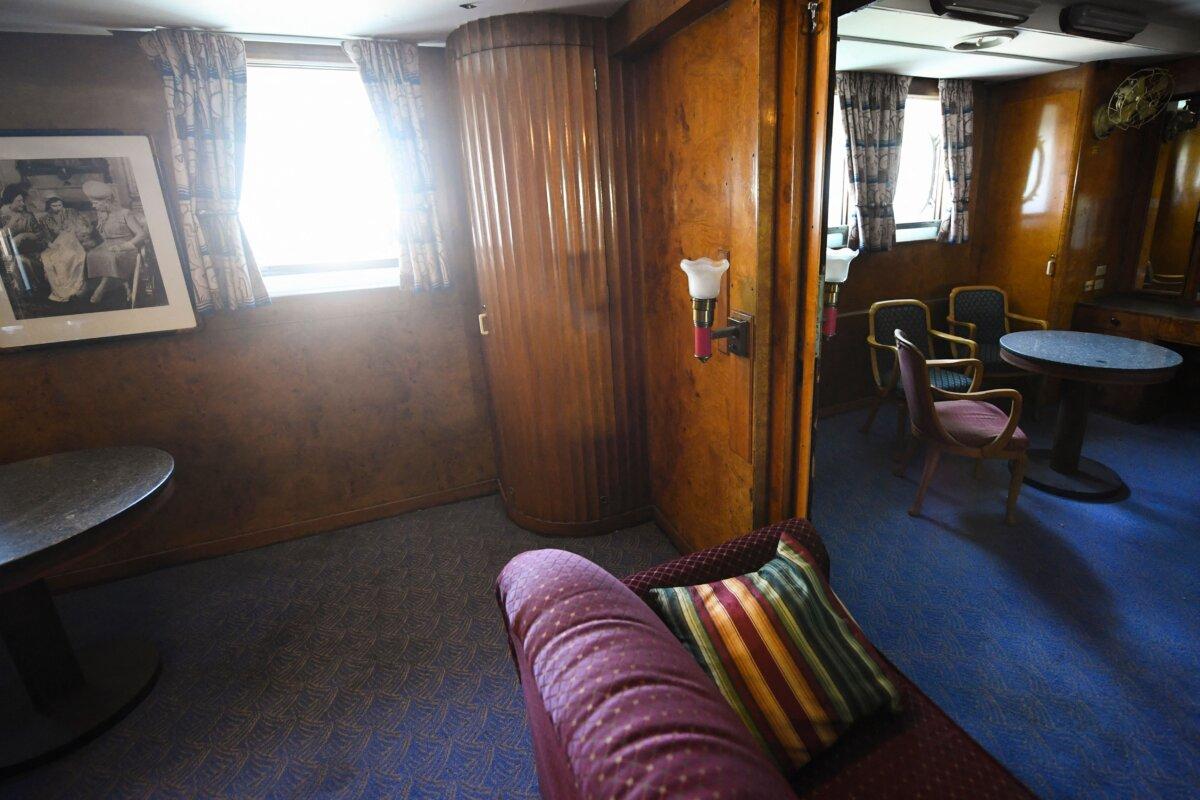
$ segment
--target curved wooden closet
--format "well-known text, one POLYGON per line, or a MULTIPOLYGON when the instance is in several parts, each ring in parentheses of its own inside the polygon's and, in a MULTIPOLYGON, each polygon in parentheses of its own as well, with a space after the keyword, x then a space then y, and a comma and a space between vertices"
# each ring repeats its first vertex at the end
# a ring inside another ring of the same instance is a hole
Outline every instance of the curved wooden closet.
POLYGON ((488 332, 483 339, 495 421, 502 495, 510 517, 524 527, 543 533, 582 534, 608 530, 647 516, 648 494, 644 447, 644 416, 637 335, 629 326, 640 326, 626 202, 626 147, 619 101, 620 66, 607 57, 604 25, 599 19, 547 14, 514 14, 477 21, 455 30, 447 44, 457 78, 477 280, 488 332))

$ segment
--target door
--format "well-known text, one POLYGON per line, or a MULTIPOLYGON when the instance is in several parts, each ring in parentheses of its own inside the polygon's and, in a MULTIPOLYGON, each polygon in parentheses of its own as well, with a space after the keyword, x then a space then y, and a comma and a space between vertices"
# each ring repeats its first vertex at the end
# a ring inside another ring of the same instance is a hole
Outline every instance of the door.
POLYGON ((987 178, 979 211, 971 225, 982 233, 984 244, 980 268, 980 283, 997 285, 1008 291, 1013 311, 1042 319, 1049 318, 1056 262, 1067 218, 1067 205, 1075 175, 1075 149, 1080 92, 1071 90, 1032 97, 1000 97, 994 120, 998 123, 990 145, 990 157, 984 160, 985 168, 992 173, 987 178))

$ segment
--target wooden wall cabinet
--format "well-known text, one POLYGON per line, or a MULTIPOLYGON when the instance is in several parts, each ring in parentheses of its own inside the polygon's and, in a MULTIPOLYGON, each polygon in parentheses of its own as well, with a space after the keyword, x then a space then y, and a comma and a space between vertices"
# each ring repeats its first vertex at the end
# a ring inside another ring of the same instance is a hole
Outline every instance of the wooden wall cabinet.
POLYGON ((552 14, 518 14, 480 20, 461 27, 448 38, 448 51, 458 84, 462 137, 481 311, 481 331, 492 402, 502 495, 509 515, 521 526, 550 535, 593 533, 618 527, 649 516, 636 276, 629 263, 629 228, 620 115, 611 104, 612 85, 621 81, 620 64, 609 63, 604 20, 552 14))

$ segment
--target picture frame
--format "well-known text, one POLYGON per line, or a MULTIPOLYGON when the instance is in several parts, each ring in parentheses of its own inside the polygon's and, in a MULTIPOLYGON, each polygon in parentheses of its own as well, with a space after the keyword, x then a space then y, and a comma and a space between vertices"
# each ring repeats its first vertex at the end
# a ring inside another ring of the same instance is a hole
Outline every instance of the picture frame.
POLYGON ((149 135, 102 131, 6 131, 0 134, 0 350, 197 329, 198 325, 175 224, 149 135))

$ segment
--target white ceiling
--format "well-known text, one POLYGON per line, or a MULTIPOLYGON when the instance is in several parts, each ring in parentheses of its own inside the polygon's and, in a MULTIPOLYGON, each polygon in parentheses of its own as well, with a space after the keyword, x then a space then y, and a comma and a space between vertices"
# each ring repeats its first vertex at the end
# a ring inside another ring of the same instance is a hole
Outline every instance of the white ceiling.
POLYGON ((1127 43, 1113 43, 1062 34, 1057 20, 1062 3, 1046 1, 1020 30, 1018 37, 994 49, 965 53, 946 49, 961 38, 1000 27, 940 17, 932 13, 928 0, 880 0, 872 5, 839 18, 836 68, 840 70, 870 70, 932 78, 969 78, 985 80, 1003 80, 1067 69, 1082 63, 1101 60, 1163 58, 1200 52, 1200 0, 1105 0, 1105 5, 1126 7, 1147 14, 1152 22, 1145 31, 1127 43))
POLYGON ((623 4, 623 0, 474 0, 478 7, 467 11, 458 5, 468 0, 102 0, 0 0, 0 30, 89 33, 111 28, 150 28, 158 26, 189 26, 234 32, 309 37, 389 36, 424 42, 442 42, 450 31, 471 20, 508 13, 550 10, 606 17, 623 4))

